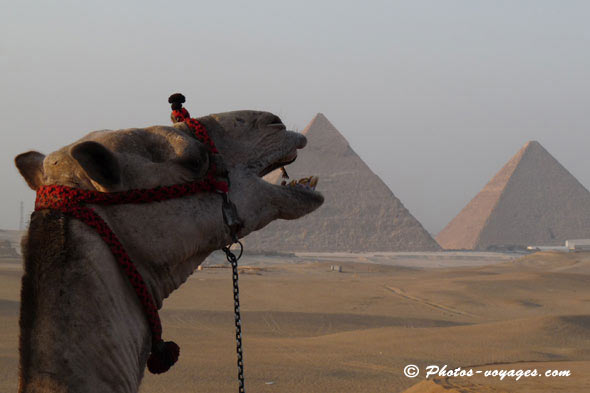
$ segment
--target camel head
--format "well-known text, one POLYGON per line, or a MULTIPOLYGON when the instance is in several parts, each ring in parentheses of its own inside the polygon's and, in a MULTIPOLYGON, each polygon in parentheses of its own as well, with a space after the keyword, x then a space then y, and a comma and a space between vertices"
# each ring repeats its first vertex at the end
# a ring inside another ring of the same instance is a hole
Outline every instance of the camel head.
MULTIPOLYGON (((111 253, 94 230, 77 220, 44 210, 33 213, 27 239, 23 243, 25 270, 21 295, 20 392, 136 392, 144 370, 150 346, 150 335, 143 312, 138 306, 135 293, 121 273, 111 253)), ((297 150, 306 147, 306 138, 299 133, 288 131, 277 116, 267 112, 238 111, 211 115, 198 119, 206 128, 220 154, 212 155, 183 122, 170 127, 161 126, 113 131, 96 131, 46 156, 33 150, 15 158, 17 168, 33 191, 44 185, 60 185, 104 192, 113 192, 134 189, 147 189, 199 180, 206 174, 211 164, 227 169, 230 184, 229 197, 234 202, 243 225, 238 235, 243 237, 277 219, 297 219, 317 209, 323 202, 323 196, 315 190, 316 181, 280 186, 263 180, 264 175, 296 160, 297 150)), ((228 244, 232 236, 222 218, 222 196, 213 192, 204 193, 153 203, 93 207, 113 230, 140 271, 158 308, 166 297, 181 284, 211 252, 228 244)))
MULTIPOLYGON (((204 176, 212 159, 204 145, 191 136, 192 131, 183 123, 177 123, 172 127, 156 126, 147 128, 92 132, 80 140, 46 156, 37 152, 27 152, 16 157, 16 165, 31 188, 35 190, 41 185, 57 184, 108 192, 175 184, 196 180, 204 176)), ((288 186, 281 186, 268 183, 261 178, 275 169, 292 163, 297 157, 297 150, 306 147, 306 138, 301 134, 287 130, 280 118, 268 112, 248 111, 235 111, 206 116, 198 120, 204 124, 222 156, 223 164, 228 169, 231 183, 229 198, 238 206, 238 212, 244 225, 240 237, 263 227, 274 219, 296 219, 317 209, 323 202, 323 196, 315 190, 315 180, 312 187, 295 182, 288 186)))
MULTIPOLYGON (((305 136, 299 133, 287 130, 279 117, 267 112, 237 111, 214 115, 200 119, 209 131, 217 146, 230 173, 230 197, 238 206, 238 211, 245 224, 243 235, 261 228, 274 219, 296 219, 317 209, 323 202, 323 196, 314 190, 317 178, 310 183, 305 181, 293 182, 289 186, 270 184, 261 178, 274 170, 288 165, 296 160, 298 149, 304 148, 307 142, 305 136), (261 203, 266 206, 266 213, 254 209, 261 203), (251 201, 261 198, 253 206, 251 201), (270 206, 274 206, 274 212, 269 211, 270 206)), ((182 128, 186 127, 185 123, 177 123, 182 128)))

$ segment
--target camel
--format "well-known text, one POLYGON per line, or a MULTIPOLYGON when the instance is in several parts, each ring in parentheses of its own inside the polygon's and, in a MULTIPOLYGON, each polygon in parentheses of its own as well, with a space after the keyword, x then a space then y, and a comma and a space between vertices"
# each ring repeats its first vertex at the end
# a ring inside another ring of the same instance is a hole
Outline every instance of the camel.
MULTIPOLYGON (((116 393, 138 392, 150 350, 150 331, 136 294, 116 263, 111 251, 94 230, 78 220, 46 208, 32 214, 28 234, 23 242, 25 272, 21 291, 19 392, 24 393, 116 393)), ((186 123, 111 131, 96 131, 46 156, 33 150, 15 157, 16 166, 30 187, 35 190, 44 185, 56 184, 89 190, 108 192, 150 188, 198 180, 206 173, 212 160, 206 148, 194 137, 186 123)), ((296 219, 314 211, 323 203, 323 196, 308 181, 284 186, 270 184, 261 178, 269 172, 293 162, 297 156, 297 150, 305 147, 306 139, 303 135, 287 130, 279 118, 269 112, 235 111, 199 117, 217 147, 229 174, 229 197, 235 203, 242 225, 238 237, 243 237, 277 219, 296 219)), ((208 255, 231 242, 230 231, 223 222, 220 196, 212 191, 160 202, 93 207, 115 232, 142 275, 157 306, 186 280, 208 255)))

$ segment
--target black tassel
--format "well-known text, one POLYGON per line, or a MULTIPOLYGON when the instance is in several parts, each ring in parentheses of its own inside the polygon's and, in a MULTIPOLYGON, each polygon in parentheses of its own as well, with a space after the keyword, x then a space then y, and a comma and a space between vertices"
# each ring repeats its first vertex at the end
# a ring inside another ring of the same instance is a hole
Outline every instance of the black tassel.
POLYGON ((174 94, 173 94, 169 97, 168 102, 171 104, 175 103, 179 103, 181 104, 185 102, 185 96, 180 93, 176 93, 174 94))
POLYGON ((180 350, 178 345, 171 341, 166 342, 162 341, 158 341, 152 348, 152 352, 148 360, 147 365, 149 371, 154 374, 160 374, 169 370, 171 366, 175 364, 179 357, 180 350))

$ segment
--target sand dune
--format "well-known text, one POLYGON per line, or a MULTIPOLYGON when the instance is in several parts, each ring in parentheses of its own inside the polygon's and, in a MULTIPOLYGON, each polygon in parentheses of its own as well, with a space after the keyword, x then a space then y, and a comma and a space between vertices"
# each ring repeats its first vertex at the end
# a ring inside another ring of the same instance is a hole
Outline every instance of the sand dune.
MULTIPOLYGON (((468 257, 456 265, 443 253, 438 261, 448 261, 450 268, 430 268, 437 255, 403 257, 403 261, 417 260, 416 267, 398 266, 399 256, 348 255, 344 258, 304 256, 283 258, 246 256, 242 264, 250 266, 241 277, 247 391, 260 392, 404 392, 408 393, 471 392, 590 392, 590 254, 540 253, 514 260, 501 256, 488 264, 465 267, 468 257), (470 378, 406 378, 402 368, 413 363, 422 369, 431 364, 486 370, 493 367, 572 369, 573 375, 567 378, 514 380, 502 381, 475 376, 470 378), (330 264, 342 265, 342 273, 330 271, 330 264)), ((180 361, 170 372, 160 376, 146 375, 141 393, 177 392, 230 392, 236 390, 236 380, 230 271, 224 268, 211 268, 197 272, 165 302, 162 317, 167 337, 179 343, 182 349, 180 361)), ((17 344, 19 275, 14 264, 0 270, 0 318, 4 328, 0 330, 0 391, 15 391, 17 380, 17 344)))

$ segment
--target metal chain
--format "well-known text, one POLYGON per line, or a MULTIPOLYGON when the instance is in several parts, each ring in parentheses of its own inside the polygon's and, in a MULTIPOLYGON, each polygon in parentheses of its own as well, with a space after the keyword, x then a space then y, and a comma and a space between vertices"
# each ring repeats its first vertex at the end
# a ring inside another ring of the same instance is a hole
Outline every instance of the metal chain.
POLYGON ((245 393, 244 378, 244 367, 242 347, 242 334, 241 321, 239 297, 238 274, 238 261, 241 257, 243 253, 243 244, 234 238, 235 243, 239 244, 240 248, 240 252, 237 257, 230 249, 231 245, 227 246, 222 249, 225 253, 228 261, 232 267, 232 280, 233 286, 234 308, 236 335, 236 341, 237 361, 238 371, 239 393, 245 393))

